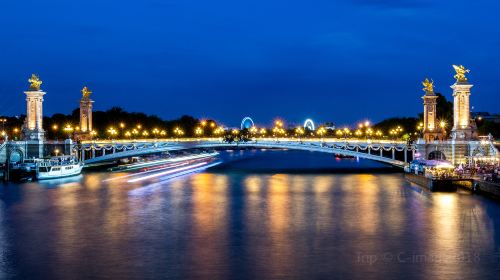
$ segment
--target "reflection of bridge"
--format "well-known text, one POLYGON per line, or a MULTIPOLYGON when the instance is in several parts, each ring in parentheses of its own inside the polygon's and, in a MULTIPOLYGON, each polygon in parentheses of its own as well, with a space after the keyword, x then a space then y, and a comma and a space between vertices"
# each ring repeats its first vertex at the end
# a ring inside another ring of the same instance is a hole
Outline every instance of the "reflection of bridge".
POLYGON ((247 142, 229 143, 223 142, 215 138, 204 138, 202 139, 188 139, 179 141, 169 140, 131 141, 87 142, 74 146, 74 151, 82 161, 88 164, 93 164, 131 157, 169 151, 176 151, 194 149, 224 149, 247 148, 271 148, 313 151, 357 157, 387 163, 395 166, 402 167, 410 160, 414 158, 415 150, 413 146, 408 146, 405 142, 383 141, 376 142, 364 141, 347 141, 339 139, 309 140, 287 139, 259 139, 247 142))

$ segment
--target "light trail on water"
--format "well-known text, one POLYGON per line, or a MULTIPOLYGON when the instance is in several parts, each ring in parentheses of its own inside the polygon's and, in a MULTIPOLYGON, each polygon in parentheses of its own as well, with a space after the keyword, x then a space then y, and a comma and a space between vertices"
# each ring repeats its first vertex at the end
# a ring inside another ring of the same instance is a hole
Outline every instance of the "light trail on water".
MULTIPOLYGON (((149 170, 137 173, 125 175, 104 180, 102 181, 105 182, 122 179, 139 176, 144 174, 151 173, 159 171, 157 169, 155 170, 149 170)), ((183 166, 189 163, 176 163, 178 164, 173 164, 163 168, 163 169, 175 167, 182 166, 183 166)))
MULTIPOLYGON (((142 195, 153 192, 156 189, 162 187, 164 182, 172 179, 180 177, 186 175, 198 172, 217 165, 221 163, 221 161, 218 161, 213 163, 206 165, 209 162, 202 163, 205 164, 205 165, 195 168, 191 169, 187 169, 183 171, 178 172, 169 176, 164 177, 163 176, 161 181, 133 190, 129 192, 129 195, 142 195)), ((192 167, 194 166, 189 166, 192 167)))
POLYGON ((131 183, 139 182, 141 181, 159 177, 166 175, 183 171, 209 164, 207 163, 209 162, 203 162, 195 164, 184 167, 177 168, 149 175, 129 180, 126 182, 131 183))

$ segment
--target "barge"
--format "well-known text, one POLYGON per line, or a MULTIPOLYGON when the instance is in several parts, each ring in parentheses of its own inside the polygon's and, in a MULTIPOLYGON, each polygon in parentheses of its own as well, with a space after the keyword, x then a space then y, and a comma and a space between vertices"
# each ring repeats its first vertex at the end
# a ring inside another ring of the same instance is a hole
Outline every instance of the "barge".
POLYGON ((473 184, 473 178, 462 177, 454 172, 454 166, 449 162, 442 160, 426 160, 418 159, 411 162, 410 165, 405 168, 405 178, 411 182, 427 189, 432 192, 442 191, 445 192, 454 192, 460 187, 470 188, 473 184))
POLYGON ((470 188, 473 184, 473 179, 461 178, 437 178, 427 177, 423 174, 405 173, 405 178, 409 181, 422 187, 426 188, 432 192, 439 192, 437 191, 446 192, 452 192, 456 191, 460 187, 470 188))

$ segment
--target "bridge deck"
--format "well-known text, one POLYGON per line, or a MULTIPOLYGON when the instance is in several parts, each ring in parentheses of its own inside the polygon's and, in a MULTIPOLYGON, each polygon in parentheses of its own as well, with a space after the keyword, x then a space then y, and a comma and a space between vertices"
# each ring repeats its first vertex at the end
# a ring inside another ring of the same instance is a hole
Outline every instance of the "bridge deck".
POLYGON ((85 164, 91 164, 119 159, 129 157, 168 151, 174 151, 194 149, 215 149, 256 148, 267 148, 290 149, 323 152, 363 158, 383 162, 399 167, 404 167, 406 162, 394 159, 394 151, 400 152, 410 150, 406 144, 398 143, 343 142, 335 141, 285 141, 281 140, 267 141, 256 141, 232 143, 210 140, 199 140, 197 141, 179 141, 145 142, 121 142, 107 143, 103 142, 97 143, 85 143, 79 148, 87 151, 96 150, 101 150, 110 151, 111 153, 85 160, 85 164), (392 157, 387 157, 381 156, 382 151, 393 151, 392 157), (378 151, 379 155, 368 153, 371 151, 378 151))

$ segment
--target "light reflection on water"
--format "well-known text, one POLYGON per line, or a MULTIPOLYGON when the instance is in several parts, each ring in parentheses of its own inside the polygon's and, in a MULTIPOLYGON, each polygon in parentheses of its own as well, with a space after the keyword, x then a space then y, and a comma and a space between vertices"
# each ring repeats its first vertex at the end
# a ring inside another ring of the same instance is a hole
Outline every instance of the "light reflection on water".
POLYGON ((104 181, 111 175, 103 173, 88 174, 74 181, 2 186, 0 206, 0 278, 33 278, 74 279, 95 277, 121 279, 181 278, 186 279, 263 279, 400 278, 417 279, 496 278, 500 264, 498 252, 500 241, 500 203, 466 193, 429 193, 406 182, 401 174, 268 174, 227 171, 215 173, 205 172, 164 182, 147 192, 133 195, 133 191, 142 188, 141 184, 125 184, 117 180, 104 181))

